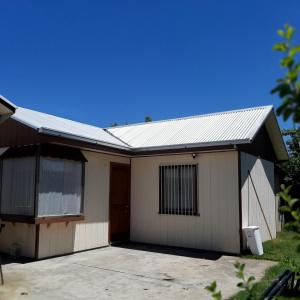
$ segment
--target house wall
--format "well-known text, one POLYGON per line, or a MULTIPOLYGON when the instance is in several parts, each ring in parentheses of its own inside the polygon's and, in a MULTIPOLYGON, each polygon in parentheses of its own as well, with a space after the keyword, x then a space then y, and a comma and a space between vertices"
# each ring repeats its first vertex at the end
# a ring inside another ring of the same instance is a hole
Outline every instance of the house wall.
POLYGON ((192 154, 133 158, 132 162, 131 193, 131 240, 141 242, 174 246, 195 248, 236 253, 240 253, 239 216, 238 164, 238 151, 225 152, 201 153, 193 160, 192 154), (164 215, 159 215, 159 166, 163 164, 184 164, 187 163, 198 163, 198 205, 200 216, 164 215))
POLYGON ((44 224, 40 225, 39 242, 39 258, 58 255, 95 248, 108 245, 108 227, 109 205, 109 189, 110 167, 110 162, 130 163, 128 158, 85 151, 82 152, 88 161, 85 167, 84 207, 84 221, 64 223, 55 223, 50 225, 44 224))
MULTIPOLYGON (((17 243, 20 247, 21 251, 21 255, 30 257, 34 257, 35 251, 35 226, 31 224, 14 223, 1 221, 1 224, 4 224, 5 227, 3 227, 0 233, 0 251, 5 253, 9 253, 14 243, 17 243)), ((4 153, 8 148, 0 148, 0 155, 4 153)))
POLYGON ((272 237, 276 238, 276 205, 274 187, 274 164, 271 162, 249 154, 241 152, 241 179, 242 217, 242 226, 244 227, 252 225, 256 225, 260 227, 262 239, 263 241, 271 239, 267 227, 265 220, 264 222, 263 214, 260 208, 254 189, 253 185, 248 174, 248 170, 249 170, 266 218, 271 231, 272 237))
POLYGON ((39 225, 5 222, 0 222, 5 225, 0 234, 0 251, 9 253, 13 243, 18 243, 21 248, 21 255, 34 258, 35 254, 36 226, 40 226, 39 233, 38 254, 38 258, 41 258, 69 253, 108 245, 108 224, 109 192, 110 162, 130 163, 129 159, 124 157, 97 153, 86 151, 82 151, 88 161, 85 166, 84 208, 84 221, 76 221, 78 222, 43 224, 39 225))
POLYGON ((2 230, 0 234, 0 251, 6 253, 10 253, 12 248, 15 243, 17 244, 21 251, 21 256, 34 257, 35 253, 35 235, 36 237, 35 225, 31 224, 17 223, 5 222, 1 221, 1 224, 5 224, 5 226, 2 230))

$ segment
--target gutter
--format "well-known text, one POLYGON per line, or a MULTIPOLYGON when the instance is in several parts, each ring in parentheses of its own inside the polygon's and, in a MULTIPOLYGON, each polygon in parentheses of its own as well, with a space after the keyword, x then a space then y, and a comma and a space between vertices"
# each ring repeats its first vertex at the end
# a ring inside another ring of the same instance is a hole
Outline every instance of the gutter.
POLYGON ((211 147, 231 146, 234 147, 235 145, 242 144, 248 144, 252 142, 252 140, 250 139, 244 139, 242 140, 232 140, 221 142, 212 142, 200 143, 194 144, 196 143, 183 144, 179 144, 162 146, 146 147, 134 148, 132 147, 131 149, 133 153, 152 151, 161 151, 165 150, 182 149, 187 149, 211 147))

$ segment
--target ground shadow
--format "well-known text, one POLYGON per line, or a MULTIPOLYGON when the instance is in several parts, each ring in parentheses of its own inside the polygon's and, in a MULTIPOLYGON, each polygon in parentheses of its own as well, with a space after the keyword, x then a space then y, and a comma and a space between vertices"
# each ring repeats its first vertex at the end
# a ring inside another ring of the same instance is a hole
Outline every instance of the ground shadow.
POLYGON ((133 242, 122 242, 118 243, 115 243, 110 246, 114 247, 123 248, 129 249, 136 250, 166 254, 179 256, 183 256, 193 258, 205 259, 214 261, 220 259, 224 254, 225 253, 210 251, 203 250, 184 248, 178 247, 174 247, 158 245, 149 244, 133 242))
POLYGON ((5 254, 1 253, 0 255, 1 263, 2 267, 3 265, 16 264, 24 264, 29 263, 34 261, 34 259, 25 257, 14 257, 8 254, 5 254))

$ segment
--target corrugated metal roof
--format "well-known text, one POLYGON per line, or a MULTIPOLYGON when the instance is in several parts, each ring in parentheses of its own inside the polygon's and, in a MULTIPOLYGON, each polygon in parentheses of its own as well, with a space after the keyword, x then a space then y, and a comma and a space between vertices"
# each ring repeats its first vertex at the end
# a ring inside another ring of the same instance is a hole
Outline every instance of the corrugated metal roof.
POLYGON ((102 144, 119 148, 123 148, 128 149, 129 147, 124 143, 101 128, 66 119, 51 115, 27 109, 18 107, 15 113, 11 118, 24 124, 32 128, 37 130, 42 133, 65 137, 77 140, 82 140, 90 142, 102 144))
POLYGON ((15 113, 12 118, 45 134, 58 136, 124 149, 135 151, 186 148, 251 143, 254 138, 263 124, 266 124, 275 151, 279 160, 284 160, 288 157, 284 142, 281 136, 280 129, 272 106, 264 106, 260 107, 252 108, 181 118, 160 121, 113 127, 105 129, 94 126, 81 123, 39 112, 23 108, 17 108, 15 113))
POLYGON ((145 150, 161 148, 196 145, 201 146, 247 143, 251 142, 258 130, 262 125, 273 108, 272 106, 265 106, 253 108, 245 109, 216 113, 168 120, 113 127, 106 129, 115 136, 137 150, 145 149, 145 150))

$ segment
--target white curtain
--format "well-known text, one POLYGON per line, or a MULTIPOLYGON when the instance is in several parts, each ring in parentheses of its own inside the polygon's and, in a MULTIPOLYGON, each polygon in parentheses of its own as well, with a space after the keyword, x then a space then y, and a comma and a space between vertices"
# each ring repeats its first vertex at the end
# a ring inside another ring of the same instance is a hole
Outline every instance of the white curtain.
POLYGON ((34 215, 34 206, 35 184, 35 157, 23 157, 21 158, 9 158, 3 160, 2 172, 1 207, 1 213, 4 214, 27 215, 34 215))
POLYGON ((79 214, 81 207, 82 179, 82 162, 63 159, 45 157, 41 157, 40 162, 40 175, 39 186, 38 209, 38 215, 41 216, 70 215, 79 214))
POLYGON ((196 165, 172 165, 168 166, 160 166, 160 173, 161 195, 162 196, 161 203, 161 209, 163 213, 170 214, 190 214, 195 213, 196 209, 195 205, 197 194, 196 190, 197 190, 196 184, 197 180, 197 169, 196 165))

